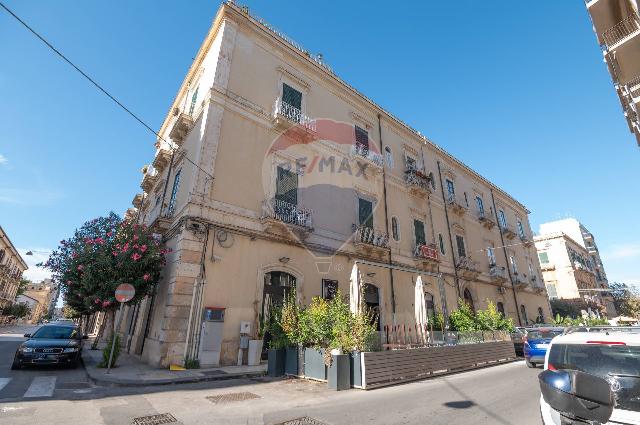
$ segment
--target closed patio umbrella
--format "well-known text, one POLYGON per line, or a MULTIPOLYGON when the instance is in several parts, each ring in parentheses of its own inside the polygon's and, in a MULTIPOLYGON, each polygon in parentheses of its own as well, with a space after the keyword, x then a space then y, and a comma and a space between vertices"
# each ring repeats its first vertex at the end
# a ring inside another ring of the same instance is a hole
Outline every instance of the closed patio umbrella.
POLYGON ((361 281, 361 275, 357 264, 354 264, 352 270, 350 278, 350 308, 351 312, 356 313, 361 312, 361 287, 360 289, 361 281))
POLYGON ((422 337, 423 342, 426 343, 425 333, 424 335, 425 326, 427 323, 427 316, 423 282, 421 276, 417 276, 415 283, 415 321, 419 328, 419 333, 422 337))

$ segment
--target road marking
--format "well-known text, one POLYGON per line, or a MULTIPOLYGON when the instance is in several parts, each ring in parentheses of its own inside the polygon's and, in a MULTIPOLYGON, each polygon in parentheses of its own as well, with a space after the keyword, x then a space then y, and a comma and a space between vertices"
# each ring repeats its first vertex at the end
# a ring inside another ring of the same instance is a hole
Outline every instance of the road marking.
POLYGON ((52 396, 55 388, 56 376, 44 376, 42 377, 35 377, 23 397, 25 398, 44 397, 48 397, 52 396))
POLYGON ((12 378, 0 378, 0 391, 10 382, 12 378))

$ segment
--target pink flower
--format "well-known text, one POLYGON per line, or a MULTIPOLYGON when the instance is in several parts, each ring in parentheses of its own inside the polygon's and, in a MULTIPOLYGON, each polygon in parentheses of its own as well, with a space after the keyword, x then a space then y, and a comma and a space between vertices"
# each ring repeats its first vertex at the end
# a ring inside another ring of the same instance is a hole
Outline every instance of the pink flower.
POLYGON ((96 298, 94 302, 96 304, 100 304, 101 302, 102 301, 98 298, 96 298))
POLYGON ((75 258, 79 255, 75 252, 72 253, 72 258, 75 258))
POLYGON ((144 253, 145 251, 146 253, 147 247, 146 243, 145 245, 140 246, 140 252, 144 253))
POLYGON ((138 235, 134 235, 133 237, 133 241, 137 241, 139 238, 139 236, 138 235))
POLYGON ((150 280, 151 276, 147 273, 148 274, 144 274, 143 279, 145 281, 146 281, 150 280))
POLYGON ((124 244, 122 248, 122 252, 124 252, 128 250, 129 248, 129 244, 128 242, 124 244))
POLYGON ((113 251, 112 253, 114 257, 118 256, 118 251, 113 251))
POLYGON ((135 261, 139 260, 142 256, 141 255, 137 253, 133 253, 131 257, 134 261, 135 261))
POLYGON ((95 243, 100 244, 100 245, 104 244, 104 239, 101 237, 99 237, 95 239, 95 243))
POLYGON ((110 231, 111 232, 107 232, 106 235, 107 237, 111 237, 113 233, 110 231))
POLYGON ((66 284, 67 283, 69 285, 73 284, 72 283, 72 281, 71 280, 67 280, 66 284))
POLYGON ((102 302, 102 307, 105 308, 110 306, 111 302, 107 300, 107 301, 102 302))
POLYGON ((83 266, 82 264, 78 266, 77 269, 79 271, 83 271, 84 269, 84 264, 83 266))
POLYGON ((138 244, 134 244, 133 247, 134 249, 138 249, 139 247, 139 245, 138 244))

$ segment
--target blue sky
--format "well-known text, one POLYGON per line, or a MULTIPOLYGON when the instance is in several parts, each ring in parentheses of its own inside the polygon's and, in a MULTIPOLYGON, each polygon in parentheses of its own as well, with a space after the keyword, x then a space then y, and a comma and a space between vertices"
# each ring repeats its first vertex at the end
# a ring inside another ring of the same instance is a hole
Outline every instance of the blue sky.
MULTIPOLYGON (((629 133, 582 1, 545 0, 536 2, 492 1, 418 2, 414 5, 384 2, 247 1, 248 7, 310 50, 321 54, 341 77, 528 206, 534 230, 542 222, 574 215, 595 234, 610 279, 640 284, 639 195, 637 173, 640 163, 640 151, 629 133)), ((96 90, 4 12, 0 15, 0 223, 20 250, 48 251, 86 220, 113 210, 121 214, 139 190, 140 168, 153 157, 154 137, 96 90)), ((168 0, 110 1, 3 1, 150 124, 158 129, 220 3, 201 0, 183 4, 168 0)), ((40 278, 34 269, 28 276, 40 278)))

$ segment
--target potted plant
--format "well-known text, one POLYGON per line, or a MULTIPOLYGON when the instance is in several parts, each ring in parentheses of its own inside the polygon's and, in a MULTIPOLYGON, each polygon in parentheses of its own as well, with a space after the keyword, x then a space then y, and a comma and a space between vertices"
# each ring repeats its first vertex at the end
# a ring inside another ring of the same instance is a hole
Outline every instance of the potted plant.
POLYGON ((272 377, 284 376, 285 366, 285 347, 288 345, 286 336, 282 329, 280 320, 281 314, 281 307, 272 307, 269 315, 268 324, 269 339, 268 360, 268 375, 272 377))
POLYGON ((281 312, 281 326, 287 338, 288 344, 286 347, 285 364, 285 374, 297 376, 302 374, 299 368, 299 345, 301 341, 300 324, 300 316, 303 309, 297 304, 295 290, 288 295, 283 304, 281 312))

